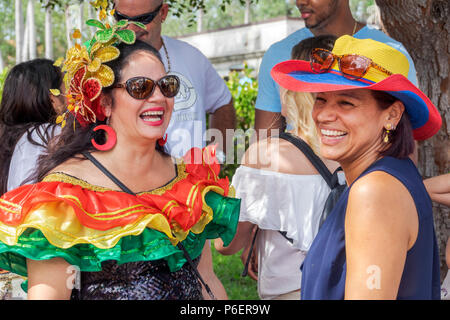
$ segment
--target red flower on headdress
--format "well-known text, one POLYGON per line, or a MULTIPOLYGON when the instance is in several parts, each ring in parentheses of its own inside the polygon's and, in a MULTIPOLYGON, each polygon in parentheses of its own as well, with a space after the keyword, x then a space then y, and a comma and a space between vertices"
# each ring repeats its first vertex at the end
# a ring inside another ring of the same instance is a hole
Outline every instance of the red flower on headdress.
MULTIPOLYGON (((61 123, 63 128, 66 123, 66 115, 70 112, 75 115, 76 119, 83 127, 98 120, 103 121, 105 118, 100 102, 100 97, 102 89, 110 86, 114 83, 115 76, 113 70, 104 63, 111 61, 119 57, 120 53, 119 49, 113 45, 123 42, 129 44, 134 44, 136 37, 135 32, 124 28, 130 23, 126 20, 118 21, 112 28, 108 23, 104 24, 100 21, 89 19, 86 24, 100 29, 95 34, 94 38, 85 45, 81 45, 77 43, 67 51, 62 70, 65 74, 64 79, 64 84, 68 89, 67 96, 69 104, 67 108, 69 110, 56 118, 56 123, 61 123)), ((72 37, 75 39, 81 39, 81 32, 76 29, 72 37)), ((130 22, 143 29, 145 29, 145 25, 137 22, 130 22)), ((59 65, 63 62, 58 59, 55 65, 59 65)), ((57 90, 52 90, 52 94, 57 94, 57 90)))
POLYGON ((86 79, 87 66, 84 66, 79 69, 71 80, 68 94, 70 104, 68 108, 70 112, 74 114, 79 123, 84 127, 90 123, 95 123, 97 119, 103 121, 105 118, 100 102, 100 96, 102 89, 101 82, 97 79, 92 77, 86 79))

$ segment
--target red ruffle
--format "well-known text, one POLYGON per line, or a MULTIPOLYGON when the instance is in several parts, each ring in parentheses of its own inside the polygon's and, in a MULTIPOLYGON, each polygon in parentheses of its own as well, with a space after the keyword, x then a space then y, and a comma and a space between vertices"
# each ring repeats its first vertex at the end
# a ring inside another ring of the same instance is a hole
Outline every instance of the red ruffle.
POLYGON ((95 191, 65 182, 40 182, 35 184, 22 186, 3 195, 0 201, 0 221, 8 225, 15 226, 20 225, 31 209, 36 210, 39 204, 63 201, 71 206, 80 222, 85 226, 99 230, 105 230, 126 225, 134 222, 143 215, 160 213, 165 216, 172 226, 174 222, 185 231, 195 225, 203 215, 203 207, 202 190, 208 186, 217 186, 223 190, 224 196, 228 196, 229 188, 228 178, 222 179, 218 178, 220 167, 214 155, 214 148, 206 148, 202 149, 192 148, 184 158, 185 164, 186 178, 176 182, 162 194, 141 193, 136 196, 117 191, 95 191), (200 152, 201 157, 197 158, 200 152), (191 161, 196 159, 200 161, 191 161))

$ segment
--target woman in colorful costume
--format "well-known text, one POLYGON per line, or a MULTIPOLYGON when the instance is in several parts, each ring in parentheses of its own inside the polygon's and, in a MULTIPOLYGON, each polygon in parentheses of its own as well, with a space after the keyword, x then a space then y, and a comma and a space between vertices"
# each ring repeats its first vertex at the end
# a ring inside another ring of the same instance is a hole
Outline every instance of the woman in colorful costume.
POLYGON ((64 65, 69 110, 57 120, 64 126, 57 142, 49 151, 49 155, 41 159, 37 172, 37 183, 20 187, 5 194, 0 201, 0 267, 28 277, 28 298, 36 299, 202 299, 201 288, 196 269, 206 239, 221 237, 226 242, 230 242, 236 229, 239 212, 239 200, 234 198, 227 179, 218 179, 220 167, 214 156, 214 148, 191 149, 183 159, 174 160, 162 151, 164 133, 169 123, 173 107, 173 97, 178 93, 179 81, 176 76, 167 76, 157 51, 147 44, 136 40, 133 31, 121 29, 129 22, 121 21, 112 26, 90 21, 100 28, 87 47, 77 44, 68 51, 64 65), (77 278, 73 273, 77 270, 82 271, 77 278))
POLYGON ((409 66, 406 57, 397 50, 385 44, 369 39, 361 40, 348 36, 338 38, 332 51, 316 49, 311 53, 313 62, 305 61, 285 61, 272 68, 272 76, 281 86, 291 90, 317 93, 312 115, 319 131, 321 155, 328 159, 337 161, 343 169, 349 188, 343 193, 316 236, 302 266, 302 299, 439 299, 440 293, 439 255, 434 228, 431 201, 417 169, 408 156, 413 152, 414 140, 424 140, 434 135, 441 127, 441 118, 438 111, 429 98, 407 79, 409 66))

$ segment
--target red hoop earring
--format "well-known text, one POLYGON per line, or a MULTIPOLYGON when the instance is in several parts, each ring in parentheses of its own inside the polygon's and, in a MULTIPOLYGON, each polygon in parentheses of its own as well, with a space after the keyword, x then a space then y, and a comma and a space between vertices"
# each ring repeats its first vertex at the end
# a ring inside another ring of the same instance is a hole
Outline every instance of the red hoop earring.
POLYGON ((159 145, 162 147, 167 143, 167 135, 166 133, 163 137, 157 140, 159 145))
POLYGON ((97 144, 94 139, 91 139, 91 142, 94 147, 98 150, 103 151, 107 151, 111 149, 115 146, 117 139, 116 133, 113 128, 107 125, 97 125, 93 130, 94 132, 98 130, 104 130, 107 134, 107 141, 103 144, 97 144))

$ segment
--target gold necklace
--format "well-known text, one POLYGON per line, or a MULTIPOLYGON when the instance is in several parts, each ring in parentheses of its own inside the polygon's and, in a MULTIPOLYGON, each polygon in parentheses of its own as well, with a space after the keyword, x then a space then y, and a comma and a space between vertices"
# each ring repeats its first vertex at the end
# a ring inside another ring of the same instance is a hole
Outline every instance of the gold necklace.
POLYGON ((164 42, 163 38, 161 36, 162 45, 166 56, 168 67, 167 73, 170 73, 171 69, 171 65, 170 60, 167 49, 164 42))
POLYGON ((355 19, 354 29, 353 27, 352 37, 354 35, 357 27, 357 21, 355 19))

